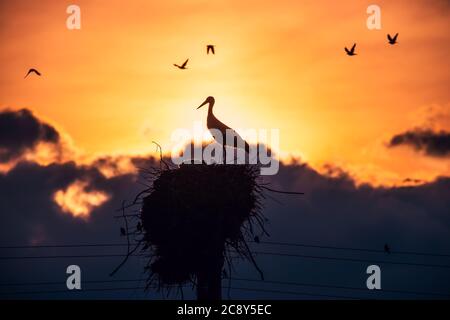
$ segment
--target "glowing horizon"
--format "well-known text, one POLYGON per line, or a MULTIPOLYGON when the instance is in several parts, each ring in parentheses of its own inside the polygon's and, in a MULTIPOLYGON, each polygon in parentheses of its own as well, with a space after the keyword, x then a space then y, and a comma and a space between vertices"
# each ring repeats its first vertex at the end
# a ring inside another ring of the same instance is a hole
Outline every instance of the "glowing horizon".
POLYGON ((360 182, 391 185, 408 178, 430 181, 438 176, 450 174, 449 159, 424 156, 408 147, 386 148, 392 136, 419 126, 450 130, 450 94, 448 90, 449 20, 439 12, 450 9, 442 0, 412 2, 377 1, 382 10, 382 31, 370 31, 366 26, 368 1, 355 1, 344 7, 328 1, 301 4, 295 1, 266 3, 230 1, 216 2, 198 1, 164 2, 136 1, 132 3, 79 1, 82 17, 82 30, 68 31, 65 26, 67 3, 16 1, 12 3, 2 3, 0 12, 2 49, 0 56, 4 64, 3 76, 0 80, 0 110, 28 108, 70 138, 83 157, 113 154, 155 154, 155 140, 169 153, 171 132, 178 128, 190 128, 195 121, 206 122, 206 111, 194 109, 209 95, 216 97, 215 114, 232 128, 280 128, 280 156, 288 162, 292 154, 319 170, 326 164, 342 167, 360 182), (38 68, 44 76, 22 79, 29 66, 38 68), (399 44, 391 47, 387 44, 386 34, 399 32, 399 44), (346 57, 343 48, 357 42, 357 57, 346 57), (190 58, 187 70, 179 70, 171 64, 181 62, 190 58), (208 43, 216 45, 216 55, 205 55, 208 43))

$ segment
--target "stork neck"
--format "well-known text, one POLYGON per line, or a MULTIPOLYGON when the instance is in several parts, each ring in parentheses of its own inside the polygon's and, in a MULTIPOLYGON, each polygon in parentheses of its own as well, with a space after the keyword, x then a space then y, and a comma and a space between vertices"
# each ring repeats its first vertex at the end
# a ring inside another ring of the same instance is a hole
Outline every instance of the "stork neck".
POLYGON ((208 108, 208 115, 213 114, 213 110, 214 102, 210 102, 208 108))

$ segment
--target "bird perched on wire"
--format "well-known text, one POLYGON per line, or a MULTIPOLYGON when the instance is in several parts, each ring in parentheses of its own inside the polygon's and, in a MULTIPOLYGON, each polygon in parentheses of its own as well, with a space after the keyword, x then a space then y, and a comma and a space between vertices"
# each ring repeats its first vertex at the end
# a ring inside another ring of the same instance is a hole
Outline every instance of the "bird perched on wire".
POLYGON ((208 54, 211 52, 214 56, 215 52, 215 46, 213 45, 207 45, 207 54, 208 54))
POLYGON ((26 77, 32 73, 36 74, 37 76, 41 76, 41 73, 37 70, 33 68, 30 68, 25 77, 23 78, 28 78, 26 77))
POLYGON ((352 56, 356 55, 355 51, 356 43, 354 43, 354 44, 350 50, 346 47, 344 48, 346 53, 348 54, 346 55, 352 56))
POLYGON ((390 246, 389 248, 388 244, 385 244, 384 247, 384 252, 388 253, 389 255, 391 253, 390 246))
POLYGON ((394 37, 391 37, 390 34, 387 34, 387 37, 390 45, 393 45, 397 43, 397 41, 398 33, 396 33, 394 37))
POLYGON ((181 66, 177 64, 174 64, 174 66, 178 67, 178 68, 183 70, 186 69, 187 69, 186 66, 189 60, 188 58, 181 66))

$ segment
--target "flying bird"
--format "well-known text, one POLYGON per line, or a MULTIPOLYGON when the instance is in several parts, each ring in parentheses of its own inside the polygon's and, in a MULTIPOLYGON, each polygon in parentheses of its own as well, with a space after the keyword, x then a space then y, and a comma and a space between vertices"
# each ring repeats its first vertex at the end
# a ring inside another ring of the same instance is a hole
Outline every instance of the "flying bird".
POLYGON ((182 69, 187 69, 186 66, 189 60, 188 58, 181 66, 177 64, 174 64, 174 66, 179 67, 177 68, 184 70, 182 69))
POLYGON ((215 52, 215 49, 214 45, 207 45, 207 54, 211 53, 209 52, 211 51, 214 56, 215 52))
POLYGON ((389 41, 389 44, 393 45, 397 43, 397 40, 398 34, 397 32, 393 38, 389 35, 391 34, 387 34, 387 37, 389 41))
POLYGON ((41 73, 37 70, 33 68, 30 68, 28 72, 24 78, 25 78, 32 73, 34 73, 39 76, 41 76, 41 73))
POLYGON ((223 146, 227 145, 231 146, 235 148, 240 148, 244 147, 245 151, 249 154, 249 146, 247 142, 239 136, 239 134, 216 118, 213 112, 213 107, 215 103, 214 97, 210 96, 196 109, 198 109, 207 104, 208 104, 207 128, 209 129, 212 135, 217 142, 222 144, 223 146), (230 141, 226 141, 227 134, 227 130, 231 130, 228 133, 233 135, 235 141, 229 145, 230 141), (218 140, 215 134, 218 130, 221 134, 223 139, 218 140), (233 143, 237 141, 237 144, 233 143))
POLYGON ((385 243, 384 248, 384 252, 388 253, 389 255, 391 253, 390 248, 387 243, 386 245, 385 243))
POLYGON ((356 43, 354 43, 354 44, 350 50, 346 47, 345 48, 345 52, 348 54, 346 55, 352 56, 357 54, 353 51, 355 51, 356 43))

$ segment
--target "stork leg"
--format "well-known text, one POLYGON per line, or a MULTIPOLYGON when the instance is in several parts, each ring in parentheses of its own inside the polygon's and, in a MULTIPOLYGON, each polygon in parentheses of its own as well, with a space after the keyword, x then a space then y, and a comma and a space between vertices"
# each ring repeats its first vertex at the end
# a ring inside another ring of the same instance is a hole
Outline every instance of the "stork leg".
POLYGON ((222 146, 223 152, 222 150, 223 154, 222 156, 223 158, 223 164, 226 164, 226 148, 224 143, 222 146))

